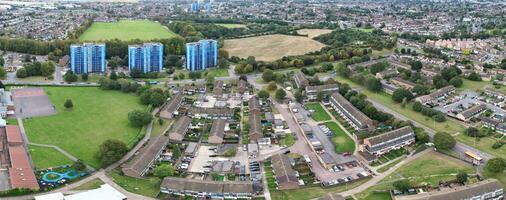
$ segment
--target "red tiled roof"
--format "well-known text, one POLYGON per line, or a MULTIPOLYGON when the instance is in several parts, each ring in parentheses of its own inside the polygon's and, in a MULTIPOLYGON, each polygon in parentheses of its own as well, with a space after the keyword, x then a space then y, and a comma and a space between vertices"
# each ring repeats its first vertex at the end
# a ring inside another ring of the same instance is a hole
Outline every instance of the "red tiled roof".
POLYGON ((18 126, 14 125, 8 125, 6 126, 6 130, 7 140, 8 144, 22 144, 23 142, 22 136, 20 130, 18 126))
POLYGON ((9 146, 9 152, 11 163, 11 168, 9 168, 9 175, 12 188, 20 188, 39 189, 38 183, 30 163, 26 150, 23 146, 9 146))

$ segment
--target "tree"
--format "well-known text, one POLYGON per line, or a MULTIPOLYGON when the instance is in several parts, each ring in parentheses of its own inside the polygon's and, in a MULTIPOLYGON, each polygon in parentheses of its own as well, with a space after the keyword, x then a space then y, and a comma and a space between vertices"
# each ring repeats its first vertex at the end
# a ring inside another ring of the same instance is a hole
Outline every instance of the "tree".
POLYGON ((421 112, 423 108, 423 106, 420 102, 416 101, 413 105, 412 109, 417 112, 421 112))
POLYGON ((65 104, 64 102, 64 107, 68 109, 72 108, 73 107, 73 103, 71 99, 66 99, 65 104))
POLYGON ((6 80, 7 74, 7 73, 5 69, 5 67, 4 69, 1 65, 0 68, 0 79, 4 80, 5 78, 6 80))
POLYGON ((448 150, 452 149, 455 145, 456 144, 456 140, 449 134, 445 132, 439 132, 434 135, 434 144, 437 149, 442 150, 448 150))
POLYGON ((420 71, 422 69, 423 65, 420 61, 416 60, 418 61, 414 61, 410 63, 411 67, 412 70, 416 71, 420 71))
POLYGON ((157 177, 162 178, 169 176, 173 176, 174 175, 176 170, 175 169, 172 165, 168 164, 162 164, 158 166, 153 170, 153 175, 157 177))
POLYGON ((415 131, 415 137, 418 143, 426 143, 430 141, 430 137, 429 136, 425 131, 421 130, 419 131, 415 131))
POLYGON ((24 78, 28 77, 28 72, 27 74, 26 68, 21 68, 17 70, 16 73, 16 77, 19 78, 24 78))
POLYGON ((273 81, 269 82, 269 83, 267 87, 267 90, 270 91, 275 91, 277 88, 277 84, 273 81))
POLYGON ((208 74, 206 77, 206 84, 209 85, 214 85, 215 80, 215 76, 212 74, 208 74))
POLYGON ((118 77, 115 71, 111 71, 111 72, 109 76, 110 79, 113 80, 117 80, 118 78, 118 77))
POLYGON ((135 110, 128 113, 128 118, 132 126, 137 127, 141 127, 150 123, 153 117, 152 117, 151 113, 147 111, 135 110))
POLYGON ((294 94, 295 100, 300 103, 302 102, 304 97, 303 96, 302 92, 299 90, 297 90, 294 94))
POLYGON ((266 99, 270 97, 268 96, 270 96, 268 92, 264 90, 260 90, 257 94, 258 97, 262 99, 266 99))
POLYGON ((86 166, 83 160, 79 159, 75 161, 72 166, 74 166, 72 167, 79 171, 81 171, 87 168, 86 167, 86 166))
POLYGON ((486 170, 495 173, 499 173, 505 170, 506 168, 506 161, 502 158, 493 158, 487 161, 485 168, 486 170))
POLYGON ((477 128, 473 127, 470 127, 468 128, 463 132, 468 136, 473 137, 481 137, 481 133, 480 132, 477 128))
POLYGON ((430 90, 428 87, 420 85, 415 85, 412 89, 411 91, 416 94, 419 95, 424 95, 429 94, 430 90))
POLYGON ((436 122, 442 122, 446 121, 446 119, 445 115, 441 112, 439 112, 435 113, 432 117, 436 122))
POLYGON ((66 72, 64 76, 64 79, 65 81, 70 83, 71 82, 76 82, 78 78, 76 74, 75 74, 71 71, 70 70, 66 72))
POLYGON ((481 76, 477 73, 475 72, 473 72, 467 76, 467 79, 474 81, 480 81, 482 80, 481 76))
POLYGON ((275 97, 275 99, 279 101, 284 99, 286 97, 286 93, 282 88, 278 88, 280 89, 276 90, 275 97))
POLYGON ((400 103, 401 102, 402 102, 405 98, 407 102, 408 101, 412 100, 414 98, 413 94, 409 91, 403 88, 398 88, 400 89, 396 89, 392 95, 392 99, 396 102, 400 103))
POLYGON ((40 70, 41 70, 41 75, 45 77, 51 76, 55 72, 55 68, 54 63, 49 61, 50 62, 46 62, 42 63, 40 70))
POLYGON ((81 75, 81 78, 83 81, 87 81, 89 77, 90 76, 86 73, 85 73, 81 75))
POLYGON ((393 187, 398 190, 402 192, 406 192, 407 191, 412 187, 408 179, 404 179, 396 181, 393 183, 393 187))
POLYGON ((102 166, 107 166, 121 159, 128 151, 127 145, 123 142, 115 139, 108 139, 103 142, 99 147, 99 151, 97 152, 97 156, 98 158, 101 162, 102 166))
POLYGON ((268 69, 266 70, 262 73, 262 79, 266 82, 268 82, 275 81, 276 77, 276 76, 272 70, 268 69))
POLYGON ((465 184, 463 183, 467 182, 468 178, 468 174, 465 172, 458 172, 460 173, 456 174, 456 178, 457 182, 461 183, 459 184, 465 184))
POLYGON ((177 144, 173 146, 172 151, 172 158, 173 160, 177 160, 181 155, 181 148, 180 150, 179 144, 177 144))
POLYGON ((322 101, 324 97, 324 93, 322 91, 318 91, 317 94, 317 98, 316 96, 317 101, 322 101))
POLYGON ((374 92, 378 92, 381 91, 382 87, 381 83, 377 78, 370 76, 372 77, 367 78, 366 83, 367 88, 372 91, 374 92))
POLYGON ((454 87, 458 87, 462 86, 463 82, 461 78, 457 77, 453 77, 455 78, 450 79, 449 84, 453 85, 454 87))

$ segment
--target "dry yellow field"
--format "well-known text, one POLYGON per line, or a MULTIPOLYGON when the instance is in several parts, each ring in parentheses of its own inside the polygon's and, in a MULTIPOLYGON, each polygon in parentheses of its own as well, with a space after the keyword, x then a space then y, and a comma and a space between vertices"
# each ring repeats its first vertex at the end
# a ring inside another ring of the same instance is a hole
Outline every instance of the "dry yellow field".
POLYGON ((301 29, 296 32, 299 34, 304 35, 308 35, 309 38, 314 38, 321 35, 325 34, 330 33, 333 31, 329 29, 301 29))
POLYGON ((224 49, 228 51, 231 56, 237 56, 241 58, 246 58, 249 56, 254 56, 257 61, 273 61, 281 58, 284 56, 289 56, 302 55, 314 51, 319 50, 326 45, 306 37, 282 35, 280 34, 275 35, 270 35, 236 39, 225 40, 224 49))

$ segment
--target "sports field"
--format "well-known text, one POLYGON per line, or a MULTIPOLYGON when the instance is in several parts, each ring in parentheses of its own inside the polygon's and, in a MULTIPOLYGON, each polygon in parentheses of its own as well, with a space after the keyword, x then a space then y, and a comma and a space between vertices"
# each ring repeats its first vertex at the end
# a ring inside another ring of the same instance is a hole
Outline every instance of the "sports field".
POLYGON ((146 20, 121 20, 121 21, 112 23, 96 22, 81 35, 79 39, 82 41, 96 41, 117 39, 127 41, 135 39, 148 40, 170 38, 178 35, 174 33, 167 28, 158 23, 152 21, 146 20))
MULTIPOLYGON (((140 133, 140 129, 130 126, 127 116, 128 112, 137 109, 144 109, 145 107, 139 103, 138 97, 132 94, 127 94, 117 91, 108 91, 102 90, 96 87, 46 87, 45 90, 49 98, 56 107, 58 114, 46 117, 35 117, 24 120, 24 125, 30 142, 45 144, 52 144, 58 146, 78 158, 82 159, 88 164, 94 167, 100 167, 99 159, 94 158, 100 144, 107 139, 117 139, 129 144, 140 133), (74 107, 70 109, 65 109, 63 105, 67 98, 72 100, 74 107)), ((37 160, 44 160, 37 158, 37 154, 35 154, 35 161, 37 166, 37 160)))
POLYGON ((307 53, 319 50, 325 46, 324 44, 306 37, 294 36, 276 34, 274 35, 269 35, 245 38, 225 40, 224 49, 228 51, 231 56, 237 56, 241 58, 246 58, 249 56, 254 56, 259 61, 273 61, 281 58, 284 56, 288 56, 303 55, 307 53))

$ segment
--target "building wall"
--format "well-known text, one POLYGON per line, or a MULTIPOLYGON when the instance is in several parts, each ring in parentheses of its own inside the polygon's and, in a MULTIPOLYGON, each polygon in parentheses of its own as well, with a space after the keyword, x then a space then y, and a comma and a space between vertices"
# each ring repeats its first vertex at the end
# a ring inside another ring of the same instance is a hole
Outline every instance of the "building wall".
POLYGON ((191 43, 186 43, 186 66, 187 70, 191 71, 195 71, 204 70, 208 68, 215 67, 218 63, 218 45, 217 41, 213 40, 200 40, 199 42, 191 43))
POLYGON ((143 73, 154 72, 161 72, 163 67, 163 54, 164 52, 162 43, 147 43, 140 46, 129 46, 129 72, 133 71, 134 69, 138 70, 143 73))
POLYGON ((106 68, 106 49, 105 44, 84 44, 82 45, 71 45, 70 50, 70 61, 71 69, 74 73, 78 74, 89 73, 101 73, 105 72, 106 68))

